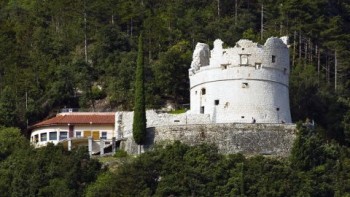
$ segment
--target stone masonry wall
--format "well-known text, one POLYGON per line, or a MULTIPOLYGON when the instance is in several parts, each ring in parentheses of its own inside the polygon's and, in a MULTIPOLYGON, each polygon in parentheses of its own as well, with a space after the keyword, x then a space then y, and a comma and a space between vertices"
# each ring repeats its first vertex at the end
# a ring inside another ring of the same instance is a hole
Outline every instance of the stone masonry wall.
MULTIPOLYGON (((154 144, 165 143, 170 143, 177 140, 189 145, 197 145, 202 143, 215 144, 218 148, 220 153, 226 154, 241 153, 248 156, 253 155, 265 155, 282 156, 284 157, 289 155, 295 138, 296 138, 296 126, 292 124, 231 124, 214 124, 182 125, 165 126, 153 127, 148 129, 147 143, 143 146, 145 152, 146 151, 152 148, 154 144)), ((132 154, 137 154, 137 147, 131 136, 121 143, 121 148, 132 154)))

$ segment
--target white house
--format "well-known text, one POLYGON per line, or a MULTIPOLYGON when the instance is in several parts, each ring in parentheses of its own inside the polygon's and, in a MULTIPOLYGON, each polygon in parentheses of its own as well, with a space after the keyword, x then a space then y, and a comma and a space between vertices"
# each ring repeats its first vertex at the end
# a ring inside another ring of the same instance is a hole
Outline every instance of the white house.
POLYGON ((100 113, 92 112, 70 112, 66 113, 60 113, 55 117, 45 120, 34 125, 30 127, 31 131, 31 137, 30 142, 36 147, 45 146, 48 142, 56 144, 60 142, 64 142, 67 147, 68 145, 68 138, 73 143, 72 146, 77 146, 82 145, 87 146, 88 142, 88 138, 91 137, 94 141, 94 143, 99 143, 101 139, 105 141, 104 143, 110 143, 110 140, 116 135, 115 128, 115 113, 113 112, 100 113))

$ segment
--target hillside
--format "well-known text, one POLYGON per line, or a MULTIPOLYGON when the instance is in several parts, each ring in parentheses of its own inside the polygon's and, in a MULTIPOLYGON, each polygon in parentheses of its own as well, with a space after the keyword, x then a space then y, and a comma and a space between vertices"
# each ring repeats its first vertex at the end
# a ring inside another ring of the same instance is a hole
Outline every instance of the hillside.
POLYGON ((51 112, 55 112, 64 107, 79 108, 94 108, 98 99, 105 99, 110 109, 132 110, 133 106, 133 96, 137 41, 140 31, 144 31, 144 51, 146 71, 146 98, 148 108, 161 108, 167 100, 179 104, 189 103, 188 74, 192 52, 197 42, 205 42, 211 45, 216 38, 220 38, 231 47, 241 38, 246 38, 263 43, 267 37, 289 35, 292 71, 290 86, 292 117, 294 121, 312 119, 328 131, 327 136, 342 140, 350 118, 349 106, 350 48, 348 44, 350 40, 350 5, 348 1, 312 0, 287 0, 283 1, 251 0, 247 1, 237 0, 170 1, 148 0, 108 0, 101 2, 86 0, 53 2, 49 1, 5 0, 0 2, 0 125, 13 126, 24 128, 44 118, 51 112))
POLYGON ((348 0, 157 0, 106 0, 102 1, 84 0, 0 0, 0 196, 319 196, 350 196, 350 4, 348 0), (61 146, 50 145, 35 149, 23 135, 28 126, 56 113, 62 108, 76 108, 82 110, 133 110, 134 85, 138 37, 143 32, 143 51, 146 79, 146 108, 161 108, 167 103, 174 103, 178 108, 189 103, 189 83, 188 72, 191 62, 192 54, 197 42, 207 43, 212 47, 213 40, 220 38, 229 46, 234 46, 239 39, 246 38, 262 44, 271 36, 289 36, 291 73, 289 86, 292 117, 293 122, 315 121, 315 129, 298 123, 298 133, 289 158, 264 157, 260 156, 246 157, 240 154, 223 155, 218 153, 218 147, 205 144, 190 147, 178 142, 164 146, 156 146, 153 150, 131 158, 121 150, 116 155, 120 159, 102 158, 98 161, 89 157, 87 150, 82 147, 68 152, 61 146))

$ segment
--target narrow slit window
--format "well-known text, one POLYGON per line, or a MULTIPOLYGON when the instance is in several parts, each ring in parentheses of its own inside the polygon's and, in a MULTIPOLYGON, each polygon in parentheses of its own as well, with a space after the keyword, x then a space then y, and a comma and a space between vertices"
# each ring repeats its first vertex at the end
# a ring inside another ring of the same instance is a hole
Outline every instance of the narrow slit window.
POLYGON ((206 89, 204 88, 201 89, 201 94, 204 95, 206 94, 206 89))
POLYGON ((272 55, 272 63, 275 63, 276 61, 276 56, 274 55, 272 55))
POLYGON ((248 55, 244 54, 241 54, 240 56, 240 60, 241 66, 247 66, 248 64, 248 55))
POLYGON ((200 109, 200 113, 203 114, 204 114, 204 107, 203 105, 200 109))
POLYGON ((214 103, 215 105, 219 105, 219 100, 215 100, 214 103))

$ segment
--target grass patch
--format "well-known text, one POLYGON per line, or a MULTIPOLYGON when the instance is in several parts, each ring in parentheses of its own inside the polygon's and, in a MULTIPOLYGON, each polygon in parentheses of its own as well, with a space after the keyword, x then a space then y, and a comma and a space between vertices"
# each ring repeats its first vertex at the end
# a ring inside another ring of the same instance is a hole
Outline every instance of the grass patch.
POLYGON ((127 152, 123 150, 119 149, 119 151, 118 149, 114 155, 115 158, 124 158, 128 156, 127 152))
POLYGON ((178 109, 176 110, 168 112, 171 114, 179 114, 184 113, 188 110, 186 109, 178 109))

